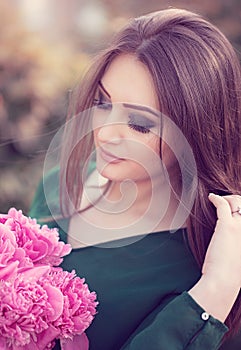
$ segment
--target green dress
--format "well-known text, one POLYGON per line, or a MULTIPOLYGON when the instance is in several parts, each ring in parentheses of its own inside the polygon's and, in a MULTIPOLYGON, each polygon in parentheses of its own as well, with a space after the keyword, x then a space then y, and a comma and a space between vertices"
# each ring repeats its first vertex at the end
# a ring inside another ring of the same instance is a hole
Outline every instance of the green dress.
MULTIPOLYGON (((99 303, 94 321, 86 331, 90 344, 90 350, 214 350, 218 349, 227 350, 241 350, 241 338, 226 342, 220 349, 221 340, 228 329, 223 323, 209 315, 195 302, 187 292, 197 281, 200 276, 200 271, 186 243, 186 231, 181 229, 173 233, 168 231, 152 233, 144 236, 134 243, 125 245, 124 238, 117 247, 107 248, 103 245, 75 249, 63 260, 62 267, 69 271, 75 270, 80 277, 84 277, 91 291, 96 291, 99 303)), ((51 215, 46 202, 42 183, 40 184, 36 193, 29 215, 38 219, 41 224, 41 218, 51 215)), ((58 172, 50 175, 48 179, 51 202, 51 210, 59 210, 58 205, 59 199, 57 186, 58 182, 58 172)), ((66 242, 69 222, 67 218, 57 224, 54 220, 48 223, 49 227, 58 227, 62 241, 66 242)))

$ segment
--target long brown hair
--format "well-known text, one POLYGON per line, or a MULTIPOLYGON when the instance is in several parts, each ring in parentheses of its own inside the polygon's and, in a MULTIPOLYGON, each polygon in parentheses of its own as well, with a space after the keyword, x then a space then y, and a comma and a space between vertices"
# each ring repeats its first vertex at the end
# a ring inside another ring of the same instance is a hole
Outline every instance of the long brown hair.
MULTIPOLYGON (((97 86, 107 67, 117 55, 127 53, 135 55, 149 70, 152 76, 162 112, 169 116, 181 130, 191 146, 195 158, 198 174, 198 184, 196 198, 189 218, 188 237, 189 244, 198 263, 201 267, 205 257, 205 253, 213 233, 216 221, 216 213, 208 198, 208 193, 212 192, 223 195, 241 193, 241 77, 239 60, 232 46, 223 34, 214 26, 198 15, 185 10, 173 9, 168 9, 134 19, 119 32, 115 36, 110 46, 97 57, 79 88, 75 90, 70 108, 69 119, 92 106, 97 86)), ((82 168, 93 148, 93 138, 90 132, 75 146, 72 141, 78 136, 83 125, 84 121, 73 126, 66 134, 69 143, 63 150, 62 159, 68 159, 68 163, 61 175, 61 187, 67 185, 68 193, 75 205, 78 209, 83 185, 81 174, 82 168)), ((230 334, 234 333, 241 326, 241 297, 239 296, 226 322, 230 329, 230 334)), ((62 192, 62 207, 64 215, 70 214, 66 201, 62 192)))

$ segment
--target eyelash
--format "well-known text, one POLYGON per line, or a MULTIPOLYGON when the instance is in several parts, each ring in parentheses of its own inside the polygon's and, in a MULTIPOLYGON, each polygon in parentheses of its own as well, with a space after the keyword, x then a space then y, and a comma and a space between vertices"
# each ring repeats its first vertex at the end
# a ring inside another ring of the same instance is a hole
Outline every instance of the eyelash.
MULTIPOLYGON (((131 113, 129 116, 128 127, 133 130, 143 134, 145 134, 149 133, 151 128, 155 125, 150 122, 152 124, 144 126, 137 123, 137 121, 135 121, 135 115, 131 115, 131 113)), ((102 96, 98 97, 100 98, 95 98, 94 101, 93 105, 99 109, 106 110, 111 110, 112 108, 112 103, 108 102, 105 102, 102 98, 102 96)), ((148 118, 143 118, 146 119, 148 118)), ((138 116, 137 117, 138 119, 138 116)))
POLYGON ((128 122, 128 126, 129 128, 141 133, 146 134, 150 132, 151 125, 150 127, 148 126, 144 126, 139 124, 135 121, 133 116, 131 115, 129 115, 130 120, 128 122))

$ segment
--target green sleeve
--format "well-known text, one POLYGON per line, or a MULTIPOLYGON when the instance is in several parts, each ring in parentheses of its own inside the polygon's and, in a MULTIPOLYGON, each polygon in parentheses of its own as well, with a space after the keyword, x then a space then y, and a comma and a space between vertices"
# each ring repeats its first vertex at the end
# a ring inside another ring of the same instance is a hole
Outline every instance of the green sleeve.
POLYGON ((171 301, 153 317, 151 315, 146 321, 145 319, 137 330, 120 350, 138 350, 142 349, 155 350, 202 350, 206 349, 211 350, 215 350, 219 348, 222 338, 228 329, 223 323, 209 315, 201 308, 187 292, 184 292, 171 301))
POLYGON ((67 236, 69 221, 68 219, 63 217, 61 213, 60 207, 59 194, 59 168, 56 167, 51 170, 40 182, 38 186, 29 211, 29 216, 36 219, 40 225, 46 224, 50 228, 58 228, 60 240, 67 243, 67 236))
MULTIPOLYGON (((59 167, 55 167, 50 171, 49 171, 47 175, 43 177, 39 184, 37 189, 32 203, 30 208, 29 215, 32 217, 37 219, 41 224, 41 219, 55 217, 61 217, 60 203, 59 192, 59 179, 60 171, 59 167)), ((88 168, 88 175, 95 169, 96 165, 95 161, 90 161, 88 168)))

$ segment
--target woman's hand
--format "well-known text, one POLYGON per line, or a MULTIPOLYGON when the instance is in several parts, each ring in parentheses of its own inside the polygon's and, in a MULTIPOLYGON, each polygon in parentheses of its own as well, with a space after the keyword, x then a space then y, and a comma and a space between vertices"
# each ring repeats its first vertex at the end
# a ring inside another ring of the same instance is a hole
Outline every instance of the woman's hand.
POLYGON ((223 197, 214 194, 210 194, 209 199, 217 209, 217 221, 213 236, 209 245, 206 255, 202 270, 203 275, 212 278, 221 280, 219 282, 230 283, 239 286, 241 289, 241 215, 237 212, 239 207, 241 210, 241 196, 235 195, 231 195, 223 197))
POLYGON ((188 293, 210 314, 221 321, 225 321, 238 295, 241 285, 241 216, 238 212, 240 206, 241 209, 241 196, 235 195, 231 195, 223 197, 214 194, 210 194, 209 199, 217 209, 217 223, 206 254, 202 270, 202 277, 197 283, 188 293))

